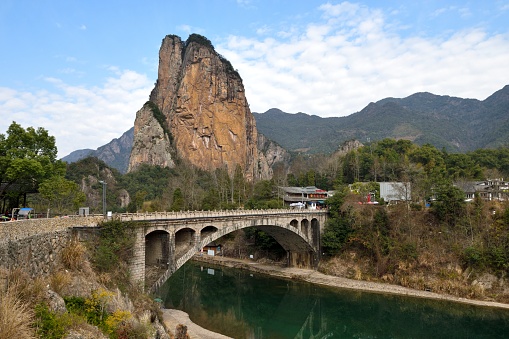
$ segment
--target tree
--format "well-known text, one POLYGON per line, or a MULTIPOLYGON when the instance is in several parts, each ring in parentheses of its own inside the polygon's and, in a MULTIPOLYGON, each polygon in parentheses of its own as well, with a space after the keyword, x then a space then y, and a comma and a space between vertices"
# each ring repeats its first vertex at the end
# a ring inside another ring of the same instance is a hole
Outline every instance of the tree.
MULTIPOLYGON (((35 129, 29 126, 26 130, 14 121, 9 127, 7 131, 7 135, 0 134, 0 184, 0 197, 4 197, 7 191, 18 199, 22 195, 31 192, 36 192, 40 183, 54 175, 59 175, 63 176, 65 172, 65 163, 56 159, 57 154, 57 150, 54 137, 49 135, 45 129, 41 128, 35 129)), ((18 203, 11 201, 11 205, 18 203)))
POLYGON ((330 217, 326 222, 321 240, 324 253, 331 255, 337 255, 339 252, 348 241, 353 231, 354 218, 351 210, 346 211, 339 211, 335 217, 330 217))
POLYGON ((85 194, 80 189, 78 185, 72 181, 66 179, 62 176, 55 176, 41 183, 39 187, 39 192, 42 198, 46 201, 48 209, 53 208, 57 213, 61 214, 72 211, 76 211, 81 204, 86 200, 85 194))
POLYGON ((444 222, 450 226, 455 226, 457 222, 465 213, 465 208, 464 193, 458 188, 454 186, 449 181, 443 181, 436 186, 435 193, 436 201, 433 202, 432 206, 432 210, 435 215, 440 221, 444 222))
POLYGON ((180 188, 176 188, 174 191, 173 196, 173 200, 171 206, 171 210, 174 211, 179 211, 183 210, 184 204, 184 200, 182 192, 180 188))

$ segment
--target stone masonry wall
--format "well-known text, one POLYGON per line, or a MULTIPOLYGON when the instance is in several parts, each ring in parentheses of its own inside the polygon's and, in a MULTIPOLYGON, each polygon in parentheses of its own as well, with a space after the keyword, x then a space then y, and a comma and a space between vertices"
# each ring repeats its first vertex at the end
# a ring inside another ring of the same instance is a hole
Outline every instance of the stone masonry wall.
POLYGON ((73 227, 80 227, 91 228, 96 226, 102 219, 102 217, 81 217, 79 218, 37 219, 18 221, 0 223, 0 267, 7 269, 16 268, 20 268, 28 272, 31 276, 46 275, 50 273, 60 262, 60 254, 62 250, 77 232, 73 232, 73 227))

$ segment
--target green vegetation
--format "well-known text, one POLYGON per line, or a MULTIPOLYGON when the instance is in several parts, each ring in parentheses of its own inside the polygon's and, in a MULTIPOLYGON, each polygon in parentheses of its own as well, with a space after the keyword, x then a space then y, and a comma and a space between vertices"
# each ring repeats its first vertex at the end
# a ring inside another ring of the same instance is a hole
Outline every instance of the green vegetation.
POLYGON ((49 135, 45 129, 41 128, 35 129, 32 126, 25 129, 14 121, 7 130, 6 135, 0 133, 0 184, 0 199, 8 201, 8 209, 21 206, 20 198, 27 193, 32 193, 37 192, 40 184, 47 180, 51 180, 51 178, 64 176, 65 170, 65 164, 56 159, 57 153, 57 149, 55 145, 55 138, 49 135))
MULTIPOLYGON (((133 236, 135 222, 122 222, 118 220, 112 220, 101 223, 99 230, 100 235, 95 243, 93 243, 90 249, 92 256, 91 261, 98 272, 112 272, 121 267, 127 266, 127 258, 131 258, 135 240, 133 236)), ((126 270, 120 269, 117 273, 122 275, 117 283, 121 284, 125 283, 127 277, 123 276, 126 270)))
POLYGON ((66 179, 62 176, 54 176, 40 184, 39 191, 42 205, 46 204, 48 208, 52 207, 57 214, 64 214, 68 211, 76 211, 85 202, 86 198, 85 194, 81 191, 79 186, 74 182, 66 179))
POLYGON ((170 131, 166 123, 166 119, 163 114, 159 109, 156 104, 150 101, 145 102, 145 106, 148 106, 151 110, 155 119, 156 119, 166 135, 167 135, 169 140, 172 145, 173 143, 173 136, 170 131))
POLYGON ((203 36, 195 33, 194 33, 190 35, 186 41, 186 46, 188 46, 193 42, 194 42, 207 47, 214 51, 214 47, 211 42, 210 40, 203 36))
POLYGON ((35 312, 37 333, 41 338, 56 339, 63 338, 67 332, 69 327, 76 321, 76 317, 75 319, 67 313, 60 314, 50 311, 47 305, 43 303, 36 305, 35 312))

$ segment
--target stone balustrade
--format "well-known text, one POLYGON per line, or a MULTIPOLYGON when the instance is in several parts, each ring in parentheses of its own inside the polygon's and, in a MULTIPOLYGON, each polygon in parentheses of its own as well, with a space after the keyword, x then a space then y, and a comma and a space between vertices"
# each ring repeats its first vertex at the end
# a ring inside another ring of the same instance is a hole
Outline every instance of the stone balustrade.
POLYGON ((167 212, 133 213, 125 213, 114 215, 124 221, 158 220, 185 219, 210 218, 230 217, 235 216, 262 215, 303 214, 311 214, 315 213, 320 214, 327 213, 327 210, 292 209, 272 209, 268 210, 236 210, 192 211, 167 212))

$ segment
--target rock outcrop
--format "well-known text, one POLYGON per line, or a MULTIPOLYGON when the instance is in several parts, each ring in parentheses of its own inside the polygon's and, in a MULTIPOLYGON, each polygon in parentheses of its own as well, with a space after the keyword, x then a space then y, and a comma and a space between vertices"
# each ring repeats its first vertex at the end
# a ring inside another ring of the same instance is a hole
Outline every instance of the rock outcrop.
POLYGON ((177 156, 206 171, 226 167, 232 173, 238 165, 242 168, 245 176, 248 180, 269 178, 268 167, 264 158, 260 159, 257 147, 257 134, 256 124, 247 102, 241 77, 228 61, 216 52, 209 40, 199 35, 192 34, 185 43, 178 36, 169 35, 164 38, 159 53, 159 62, 158 79, 150 97, 150 102, 154 104, 161 113, 160 117, 154 115, 154 109, 148 109, 147 103, 136 115, 134 141, 129 164, 129 171, 136 169, 141 163, 172 167, 177 156))
POLYGON ((263 135, 258 133, 258 141, 257 145, 259 152, 258 156, 259 160, 259 169, 261 173, 265 173, 271 178, 273 174, 273 168, 276 163, 280 163, 285 165, 285 167, 288 167, 290 163, 291 157, 290 153, 282 147, 276 143, 270 140, 263 135))
POLYGON ((349 140, 347 141, 346 141, 338 147, 338 149, 334 152, 332 156, 335 157, 339 156, 343 156, 352 151, 364 146, 360 141, 356 140, 349 140))
POLYGON ((175 152, 170 141, 170 133, 168 129, 165 125, 165 121, 160 117, 157 116, 162 114, 153 102, 147 102, 137 113, 134 128, 134 136, 132 149, 129 163, 128 172, 134 170, 141 164, 157 165, 163 167, 174 167, 174 162, 172 156, 175 152))

